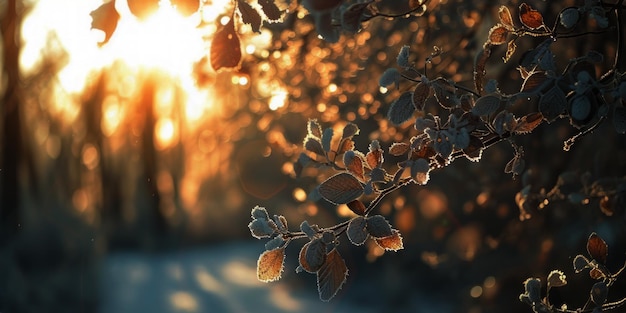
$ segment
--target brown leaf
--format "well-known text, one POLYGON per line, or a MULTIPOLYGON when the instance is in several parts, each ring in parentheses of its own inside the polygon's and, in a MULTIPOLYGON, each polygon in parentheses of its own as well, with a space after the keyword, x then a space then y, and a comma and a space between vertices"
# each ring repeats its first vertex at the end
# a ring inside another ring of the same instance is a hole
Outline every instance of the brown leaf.
POLYGON ((364 179, 364 165, 360 155, 356 153, 349 164, 345 164, 347 168, 353 175, 362 180, 364 179))
POLYGON ((397 251, 403 249, 403 243, 402 238, 399 232, 399 231, 394 229, 392 235, 390 236, 385 237, 381 238, 375 238, 376 243, 382 248, 389 251, 397 251))
POLYGON ((587 244, 587 250, 590 256, 597 261, 605 264, 608 253, 608 246, 605 241, 594 232, 589 236, 587 244))
POLYGON ((593 279, 600 279, 605 277, 604 273, 597 268, 592 268, 589 273, 590 277, 593 279))
POLYGON ((507 45, 507 50, 504 58, 503 59, 505 63, 508 62, 515 52, 517 45, 516 47, 515 39, 511 39, 507 45))
POLYGON ((421 82, 416 85, 412 97, 412 102, 416 109, 419 110, 423 110, 427 98, 429 97, 431 89, 429 85, 422 82, 421 82))
POLYGON ((315 273, 321 268, 325 261, 326 257, 326 245, 319 239, 315 239, 303 245, 300 251, 299 256, 299 263, 302 268, 306 271, 310 273, 315 273))
POLYGON ((361 201, 357 199, 352 201, 347 204, 348 208, 353 212, 358 215, 364 215, 366 210, 366 206, 361 201))
POLYGON ((524 26, 530 29, 536 29, 544 25, 543 18, 542 14, 525 3, 522 3, 519 8, 519 14, 520 20, 524 26))
POLYGON ((328 201, 335 204, 345 204, 354 200, 363 194, 364 187, 354 175, 344 172, 342 172, 330 177, 319 186, 319 191, 321 196, 328 201))
POLYGON ((500 20, 501 23, 510 30, 514 30, 514 27, 511 14, 507 6, 501 6, 498 12, 500 20))
POLYGON ((263 252, 259 258, 257 264, 257 276, 260 281, 265 282, 269 282, 278 280, 281 276, 282 271, 283 271, 285 255, 285 248, 279 248, 263 252))
POLYGON ((521 92, 524 92, 531 91, 536 88, 542 85, 547 79, 548 78, 545 72, 539 71, 540 72, 535 72, 531 73, 531 75, 527 77, 522 85, 521 92))
POLYGON ((283 13, 276 5, 274 1, 275 0, 258 0, 258 2, 262 9, 267 19, 268 20, 272 22, 279 21, 281 18, 283 13))
POLYGON ((262 24, 262 19, 258 11, 250 5, 247 1, 243 0, 237 0, 237 8, 241 17, 243 23, 251 26, 253 32, 260 33, 260 28, 262 24))
POLYGON ((347 151, 353 150, 355 146, 353 141, 349 138, 346 138, 341 140, 340 145, 338 148, 337 154, 339 155, 346 152, 347 151))
POLYGON ((500 45, 505 43, 508 35, 509 31, 503 24, 497 24, 490 29, 488 38, 488 42, 493 45, 500 45))
POLYGON ((379 166, 379 165, 383 163, 383 153, 381 149, 377 149, 372 151, 371 151, 366 154, 366 159, 368 166, 372 169, 379 166))
POLYGON ((487 61, 491 54, 491 49, 489 44, 487 43, 482 51, 479 52, 479 55, 477 55, 476 62, 474 68, 474 78, 473 76, 475 88, 479 93, 483 93, 483 81, 486 74, 486 65, 487 61))
POLYGON ((391 155, 398 156, 400 156, 406 154, 410 148, 410 145, 406 143, 400 142, 396 142, 392 144, 392 145, 389 149, 391 155))
POLYGON ((114 1, 110 1, 103 4, 95 10, 90 13, 92 20, 91 28, 100 30, 105 33, 105 37, 103 41, 98 44, 103 45, 107 43, 114 32, 117 26, 120 16, 116 10, 114 1))
POLYGON ((324 264, 317 273, 317 280, 319 296, 322 301, 328 301, 333 298, 345 282, 348 274, 348 270, 344 260, 336 249, 334 249, 327 254, 324 264))
POLYGON ((239 67, 242 56, 239 37, 235 29, 234 23, 234 19, 231 18, 227 24, 215 34, 211 44, 210 53, 210 57, 211 65, 215 71, 217 71, 223 68, 228 69, 236 69, 239 67))
POLYGON ((538 125, 540 125, 543 120, 543 113, 535 112, 527 115, 523 117, 519 120, 517 125, 513 131, 517 134, 524 134, 532 132, 538 125))

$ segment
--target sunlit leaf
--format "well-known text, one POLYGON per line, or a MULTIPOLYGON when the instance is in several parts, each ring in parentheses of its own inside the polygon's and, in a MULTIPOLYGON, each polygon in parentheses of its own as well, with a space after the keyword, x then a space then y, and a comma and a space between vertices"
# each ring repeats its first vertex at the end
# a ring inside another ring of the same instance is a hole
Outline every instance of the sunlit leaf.
POLYGON ((198 11, 200 6, 200 1, 196 0, 170 0, 170 2, 176 9, 180 14, 186 17, 187 17, 198 11))
POLYGON ((243 23, 251 26, 253 32, 260 33, 260 29, 262 24, 262 18, 257 10, 250 5, 246 0, 237 0, 237 8, 240 14, 243 23))
POLYGON ((530 29, 537 29, 544 25, 543 18, 542 14, 525 3, 522 3, 519 8, 519 14, 520 20, 524 26, 530 29))
POLYGON ((591 300, 597 305, 601 305, 605 303, 607 299, 608 292, 608 288, 605 282, 601 281, 596 283, 592 286, 590 293, 591 300))
POLYGON ((470 139, 469 144, 466 148, 462 149, 464 154, 467 159, 473 162, 477 162, 481 159, 483 148, 484 150, 484 145, 482 141, 478 138, 470 135, 470 139))
POLYGON ((606 259, 608 254, 608 246, 605 241, 594 232, 589 236, 587 244, 587 250, 590 256, 597 261, 602 263, 606 263, 606 259))
POLYGON ((362 158, 357 154, 353 151, 347 151, 344 155, 344 163, 349 172, 358 178, 364 180, 364 166, 362 158))
POLYGON ((369 152, 366 155, 366 161, 368 166, 372 169, 378 167, 380 167, 384 161, 383 152, 378 143, 378 141, 374 140, 370 146, 369 152), (375 145, 377 147, 374 147, 374 143, 375 145))
MULTIPOLYGON (((128 7, 131 13, 139 19, 144 20, 150 16, 158 10, 159 6, 159 0, 127 0, 128 7)), ((113 3, 116 1, 111 1, 109 2, 113 3)))
POLYGON ((414 160, 411 166, 411 175, 415 181, 419 184, 424 185, 428 182, 429 178, 430 164, 426 159, 420 158, 421 159, 414 160))
POLYGON ((393 102, 390 107, 387 115, 389 120, 395 125, 399 125, 407 121, 411 118, 416 109, 414 105, 412 100, 413 96, 413 92, 408 91, 403 93, 400 97, 393 102))
POLYGON ((230 19, 230 21, 215 33, 214 37, 211 43, 210 54, 210 59, 211 65, 215 71, 222 69, 234 69, 238 68, 242 57, 239 37, 235 29, 234 23, 234 19, 230 19))
POLYGON ((554 270, 549 273, 547 280, 547 284, 548 288, 555 287, 559 287, 563 286, 567 284, 567 282, 565 274, 561 271, 557 270, 554 270))
POLYGON ((431 89, 429 85, 423 82, 421 82, 416 85, 412 95, 412 102, 416 110, 423 110, 426 102, 426 100, 430 95, 430 93, 431 89))
POLYGON ((512 16, 509 9, 505 6, 501 6, 498 11, 499 18, 501 23, 505 26, 510 29, 514 29, 513 21, 512 20, 512 16))
POLYGON ((596 267, 595 267, 590 270, 589 275, 591 278, 597 280, 605 278, 606 276, 603 272, 596 267))
POLYGON ((251 232, 252 236, 258 239, 267 238, 273 235, 277 231, 277 227, 273 221, 262 218, 258 218, 251 221, 248 225, 249 229, 251 232))
POLYGON ((616 131, 620 134, 626 134, 626 108, 622 107, 615 107, 613 117, 613 124, 616 131))
POLYGON ((335 248, 329 252, 323 265, 317 273, 317 281, 319 294, 321 301, 329 301, 335 296, 346 280, 348 272, 345 262, 337 250, 335 248))
POLYGON ((301 268, 310 273, 315 273, 321 268, 325 261, 326 257, 326 247, 324 243, 319 239, 315 239, 305 244, 304 244, 300 251, 299 256, 299 263, 301 268))
POLYGON ((306 136, 308 137, 305 137, 303 145, 306 150, 314 153, 320 155, 324 156, 325 155, 325 151, 322 146, 321 140, 315 137, 310 136, 306 136))
POLYGON ((324 181, 319 187, 319 191, 322 197, 328 201, 335 204, 345 204, 357 198, 363 194, 364 188, 363 184, 354 176, 348 173, 342 172, 331 177, 324 181))
POLYGON ((348 151, 354 150, 354 141, 349 138, 347 138, 340 141, 340 145, 338 148, 337 154, 339 155, 348 151))
POLYGON ((500 45, 505 43, 509 32, 508 28, 501 24, 497 24, 491 28, 489 32, 488 38, 488 42, 493 45, 500 45))
POLYGON ((285 252, 285 248, 279 248, 277 249, 271 250, 263 252, 259 258, 257 264, 257 276, 260 281, 265 282, 269 282, 279 280, 284 267, 285 252))
POLYGON ((375 238, 376 243, 382 248, 388 251, 397 251, 403 249, 403 241, 401 236, 398 230, 393 229, 392 231, 392 235, 386 237, 380 238, 375 238))
POLYGON ((266 209, 257 205, 251 211, 251 217, 254 219, 265 218, 263 219, 269 220, 269 215, 266 209))
POLYGON ((258 0, 258 4, 259 4, 268 21, 275 22, 280 20, 282 16, 283 12, 277 7, 274 1, 275 0, 258 0))
POLYGON ((358 215, 364 215, 366 210, 366 206, 359 200, 354 200, 348 203, 347 204, 348 208, 353 212, 358 215))
POLYGON ((378 238, 386 237, 392 235, 392 231, 391 226, 387 220, 381 215, 376 215, 366 218, 367 224, 366 228, 368 233, 373 237, 378 238))
POLYGON ((527 115, 523 117, 518 121, 517 125, 514 130, 516 134, 526 134, 531 132, 543 121, 543 117, 542 113, 535 112, 527 115))
POLYGON ((360 131, 358 126, 356 124, 352 123, 347 123, 345 127, 344 125, 342 136, 342 139, 349 138, 354 137, 352 136, 358 135, 360 131))
POLYGON ((310 239, 312 239, 317 233, 317 231, 307 222, 309 221, 303 220, 305 221, 301 222, 300 227, 301 231, 310 239))
POLYGON ((312 136, 314 137, 321 138, 322 134, 322 128, 317 119, 309 119, 307 125, 307 133, 312 136))
POLYGON ((390 154, 396 156, 400 156, 406 154, 410 148, 410 145, 406 143, 402 142, 394 142, 390 148, 389 149, 390 154))
POLYGON ((489 115, 495 112, 500 108, 501 103, 500 97, 496 95, 491 94, 480 97, 477 101, 472 109, 472 113, 477 116, 489 115))
POLYGON ((351 243, 358 246, 363 244, 367 240, 369 235, 366 230, 366 219, 361 216, 357 216, 350 220, 347 229, 347 236, 351 243))
POLYGON ((539 101, 539 110, 542 114, 546 121, 551 122, 560 116, 565 110, 567 106, 567 100, 565 95, 559 87, 555 85, 542 95, 539 101))
POLYGON ((116 29, 120 16, 115 7, 115 1, 110 1, 105 3, 100 6, 95 10, 90 13, 92 19, 91 28, 100 30, 105 33, 105 37, 103 41, 98 44, 102 45, 107 43, 116 29))

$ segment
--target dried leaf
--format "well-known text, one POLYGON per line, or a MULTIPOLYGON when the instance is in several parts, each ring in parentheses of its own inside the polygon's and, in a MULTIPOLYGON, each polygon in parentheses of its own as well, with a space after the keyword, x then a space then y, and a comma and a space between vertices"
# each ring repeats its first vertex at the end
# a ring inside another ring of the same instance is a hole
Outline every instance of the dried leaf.
POLYGON ((322 197, 328 201, 335 204, 345 204, 357 198, 363 194, 364 188, 363 184, 354 176, 346 172, 342 172, 330 177, 319 186, 319 191, 322 197))
POLYGON ((285 252, 285 248, 279 248, 263 252, 259 258, 257 264, 257 276, 260 281, 265 282, 269 282, 279 280, 284 267, 285 252))
POLYGON ((543 117, 542 113, 535 112, 527 115, 523 117, 518 121, 517 125, 513 131, 517 134, 526 134, 531 132, 543 121, 543 117))
POLYGON ((277 231, 277 227, 273 221, 263 218, 255 219, 248 224, 249 230, 251 231, 251 235, 257 239, 268 238, 273 235, 277 231))
POLYGON ((400 142, 394 142, 390 148, 389 149, 390 154, 396 156, 400 156, 406 154, 410 148, 410 145, 406 143, 400 142))
POLYGON ((594 232, 589 236, 587 244, 587 250, 590 256, 597 261, 601 263, 606 263, 606 259, 608 254, 608 246, 605 241, 594 232))
POLYGON ((366 231, 366 220, 363 216, 359 216, 350 220, 347 229, 347 236, 351 243, 358 246, 363 244, 367 240, 369 235, 366 231))
POLYGON ((416 110, 418 110, 422 111, 424 108, 426 101, 430 94, 431 89, 429 85, 425 83, 421 82, 419 82, 415 87, 415 88, 412 95, 412 102, 416 110))
POLYGON ((512 16, 507 6, 501 6, 499 9, 498 13, 500 21, 503 25, 512 30, 514 27, 512 19, 512 16))
POLYGON ((596 280, 605 278, 606 275, 600 270, 597 268, 592 268, 589 273, 589 274, 591 278, 596 280))
POLYGON ((393 229, 392 231, 392 235, 390 236, 385 237, 381 238, 375 238, 376 243, 382 248, 388 251, 397 251, 403 249, 403 243, 402 238, 398 230, 393 229))
POLYGON ((522 3, 519 8, 519 14, 520 20, 524 26, 530 29, 537 29, 544 25, 543 18, 542 14, 525 3, 522 3))
POLYGON ((507 50, 505 54, 505 57, 503 57, 503 60, 505 63, 508 62, 515 52, 517 47, 515 41, 515 39, 513 39, 509 41, 507 45, 507 50))
POLYGON ((390 107, 387 115, 389 120, 395 125, 399 125, 407 121, 411 118, 416 109, 413 104, 413 92, 408 91, 403 93, 400 97, 393 102, 390 107))
POLYGON ((497 24, 491 28, 489 32, 488 39, 488 43, 492 45, 500 45, 505 43, 509 32, 508 28, 501 24, 497 24))
POLYGON ((210 62, 213 69, 217 71, 223 68, 226 69, 238 69, 242 56, 239 37, 234 26, 234 19, 231 19, 223 28, 216 32, 212 41, 210 51, 210 62))
POLYGON ((353 175, 362 180, 364 180, 364 166, 362 158, 359 155, 354 153, 354 151, 347 151, 344 155, 343 160, 346 167, 353 175))
POLYGON ((366 210, 366 206, 359 200, 353 200, 347 204, 348 208, 354 213, 358 215, 364 215, 366 210))
POLYGON ((299 263, 301 268, 310 273, 315 273, 321 268, 324 263, 326 259, 326 245, 319 239, 315 239, 303 245, 300 251, 299 256, 299 263))
POLYGON ((548 78, 546 74, 547 73, 540 71, 542 72, 534 72, 529 76, 527 77, 522 85, 521 92, 528 92, 533 90, 538 87, 542 86, 542 85, 548 78))
POLYGON ((554 270, 549 273, 547 280, 547 284, 548 288, 554 287, 558 287, 566 285, 567 283, 565 274, 561 271, 558 270, 554 270))
POLYGON ((473 76, 475 88, 479 94, 483 92, 483 81, 486 74, 486 69, 485 71, 487 61, 491 54, 491 49, 489 45, 486 45, 483 50, 476 55, 476 59, 474 69, 474 78, 473 76))
POLYGON ((268 21, 273 22, 280 21, 281 18, 283 13, 276 5, 274 1, 275 0, 258 0, 258 2, 268 21))
POLYGON ((105 33, 105 37, 103 41, 98 44, 103 45, 107 43, 116 29, 120 16, 115 7, 115 1, 110 1, 105 3, 100 6, 95 10, 90 13, 92 19, 91 28, 100 30, 105 33))
POLYGON ((340 155, 348 151, 354 150, 354 141, 348 138, 344 139, 342 139, 338 148, 337 154, 340 155))
POLYGON ((254 8, 245 0, 237 0, 237 8, 241 17, 243 23, 251 26, 253 32, 260 33, 260 28, 262 24, 262 19, 258 11, 254 8))
POLYGON ((383 161, 384 161, 382 148, 369 151, 366 155, 367 166, 368 165, 370 169, 373 169, 382 165, 383 161))
POLYGON ((320 124, 318 123, 317 119, 309 119, 307 125, 307 133, 311 136, 319 138, 317 139, 321 138, 322 134, 322 128, 320 124))
POLYGON ((392 235, 392 231, 391 226, 387 220, 381 215, 375 215, 369 217, 366 219, 367 223, 366 227, 367 231, 372 237, 379 238, 387 237, 392 235))
POLYGON ((333 248, 327 255, 324 263, 317 273, 317 280, 319 296, 322 301, 330 301, 335 296, 346 280, 348 272, 345 262, 337 250, 333 248))
POLYGON ((434 92, 435 98, 440 106, 445 109, 450 109, 455 106, 456 106, 458 99, 455 94, 456 89, 451 83, 444 79, 436 79, 432 85, 434 92))

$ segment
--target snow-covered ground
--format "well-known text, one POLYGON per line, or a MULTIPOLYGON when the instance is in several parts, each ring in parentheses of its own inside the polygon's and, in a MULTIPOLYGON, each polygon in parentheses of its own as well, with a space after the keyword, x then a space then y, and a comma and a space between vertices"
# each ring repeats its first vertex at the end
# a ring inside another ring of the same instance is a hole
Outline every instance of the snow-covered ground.
MULTIPOLYGON (((320 313, 329 312, 364 313, 380 311, 370 306, 360 305, 349 298, 339 296, 328 303, 320 301, 317 295, 314 280, 303 283, 293 277, 267 284, 256 280, 256 260, 264 246, 258 242, 238 242, 198 249, 158 254, 148 254, 136 252, 115 253, 107 257, 102 264, 100 290, 100 313, 138 313, 142 312, 157 313, 192 312, 212 313, 283 312, 311 312, 320 313)), ((293 268, 286 268, 283 276, 298 275, 311 275, 305 273, 297 274, 293 273, 293 268)))

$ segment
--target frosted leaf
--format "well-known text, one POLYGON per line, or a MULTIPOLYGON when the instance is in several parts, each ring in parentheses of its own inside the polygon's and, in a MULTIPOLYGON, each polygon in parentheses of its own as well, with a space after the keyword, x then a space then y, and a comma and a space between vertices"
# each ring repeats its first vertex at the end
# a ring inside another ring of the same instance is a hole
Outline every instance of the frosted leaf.
POLYGON ((277 249, 266 251, 262 253, 258 260, 257 265, 257 276, 260 281, 265 282, 269 282, 279 280, 284 267, 285 251, 284 247, 277 249))
POLYGON ((273 215, 273 220, 280 230, 285 231, 289 228, 288 227, 287 221, 285 217, 281 215, 273 215))
POLYGON ((536 113, 531 113, 523 117, 518 121, 517 125, 514 130, 516 134, 526 134, 531 132, 543 121, 543 117, 542 113, 534 112, 536 113))
POLYGON ((453 146, 451 142, 440 136, 440 137, 433 142, 433 146, 434 150, 438 153, 444 158, 448 158, 451 154, 453 150, 453 146))
POLYGON ((511 14, 507 6, 501 6, 498 11, 499 18, 501 23, 505 26, 510 29, 514 29, 514 27, 511 14))
POLYGON ((368 233, 373 237, 378 238, 386 237, 392 235, 392 230, 390 225, 388 221, 381 215, 375 215, 367 218, 366 220, 367 224, 366 228, 368 233))
POLYGON ((541 86, 545 83, 548 78, 545 72, 533 72, 532 74, 527 77, 522 85, 521 90, 523 92, 527 92, 532 91, 541 86))
POLYGON ((573 120, 578 121, 583 121, 589 117, 591 110, 591 103, 587 96, 578 96, 573 98, 571 102, 570 114, 573 120))
POLYGON ((608 289, 607 284, 603 281, 601 281, 594 284, 590 292, 591 299, 596 305, 600 306, 604 304, 606 302, 608 293, 608 289))
POLYGON ((470 144, 470 137, 469 133, 466 128, 461 128, 455 137, 455 143, 454 141, 455 148, 459 149, 463 149, 467 148, 470 144))
POLYGON ((383 168, 377 167, 376 166, 370 173, 370 180, 373 182, 384 182, 387 180, 386 177, 386 172, 383 168))
POLYGON ((325 152, 329 152, 331 149, 331 143, 333 135, 333 129, 331 128, 326 128, 323 133, 321 139, 322 147, 325 152))
POLYGON ((403 249, 403 243, 402 238, 398 230, 393 229, 392 231, 392 235, 390 236, 385 237, 381 238, 375 238, 375 242, 382 248, 388 251, 397 251, 403 249))
POLYGON ((353 175, 343 172, 345 173, 339 173, 329 178, 319 186, 319 191, 322 197, 328 201, 335 204, 345 204, 357 198, 363 194, 364 188, 361 182, 353 175))
POLYGON ((405 122, 410 119, 415 111, 415 107, 412 100, 413 96, 413 92, 405 92, 397 99, 392 103, 390 107, 387 115, 389 120, 395 125, 399 125, 405 122))
POLYGON ((331 300, 346 281, 348 270, 344 260, 336 249, 334 249, 329 252, 323 265, 317 273, 318 292, 321 300, 325 302, 331 300))
POLYGON ((285 242, 281 236, 278 236, 268 241, 265 245, 265 249, 268 250, 273 250, 281 247, 285 242))
POLYGON ((419 131, 424 131, 428 128, 432 128, 431 129, 436 127, 436 123, 434 120, 426 118, 420 117, 416 119, 415 124, 415 128, 419 131))
POLYGON ((539 28, 544 25, 543 18, 542 14, 525 3, 522 3, 519 8, 519 14, 520 20, 524 26, 530 29, 535 29, 539 28))
POLYGON ((306 234, 310 239, 314 237, 317 233, 308 222, 308 221, 305 220, 300 224, 300 228, 302 232, 306 234))
POLYGON ((540 279, 536 278, 528 278, 524 283, 525 290, 528 297, 533 303, 536 302, 540 302, 541 300, 541 283, 540 279))
POLYGON ((396 156, 400 156, 406 154, 410 148, 409 144, 405 143, 402 143, 394 142, 390 148, 389 149, 390 154, 396 156))
POLYGON ((299 256, 299 262, 301 267, 306 271, 310 273, 314 273, 319 270, 322 266, 325 260, 326 256, 326 247, 324 243, 319 239, 315 239, 303 245, 300 251, 299 256))
POLYGON ((254 219, 265 218, 263 219, 269 220, 269 215, 266 209, 257 205, 257 206, 254 207, 251 212, 251 217, 254 219))
POLYGON ((575 272, 575 273, 579 273, 585 269, 590 267, 590 261, 584 256, 579 254, 575 257, 573 261, 573 265, 575 272))
POLYGON ((461 102, 455 94, 456 89, 453 84, 448 81, 444 79, 438 79, 433 82, 432 87, 434 91, 434 95, 437 102, 442 108, 447 109, 451 109, 461 102))
POLYGON ((410 46, 406 45, 404 45, 401 49, 397 57, 397 62, 398 66, 400 66, 406 68, 410 67, 409 59, 410 51, 410 46))
POLYGON ((548 288, 554 287, 558 287, 566 285, 567 283, 565 274, 561 271, 558 270, 554 270, 549 273, 547 280, 547 284, 548 288))
POLYGON ((258 239, 268 238, 274 234, 276 230, 276 226, 273 221, 270 221, 264 218, 258 218, 249 223, 248 226, 251 232, 252 236, 258 239))
POLYGON ((491 28, 489 32, 488 39, 488 43, 492 45, 500 45, 505 43, 509 32, 509 28, 508 28, 502 24, 497 24, 491 28))
POLYGON ((494 79, 489 79, 486 84, 484 88, 485 92, 489 93, 493 93, 498 91, 498 81, 494 79))
POLYGON ((383 153, 382 149, 379 148, 375 149, 371 149, 370 147, 370 151, 366 154, 366 161, 369 168, 373 169, 381 166, 384 161, 383 153))
POLYGON ((489 94, 479 98, 472 109, 472 113, 478 116, 489 115, 495 112, 500 106, 500 98, 493 94, 489 94))
POLYGON ((336 237, 333 231, 324 231, 322 234, 321 240, 324 244, 328 245, 333 243, 335 241, 336 237))
POLYGON ((347 151, 344 155, 343 161, 348 171, 357 177, 357 178, 364 179, 364 168, 363 161, 360 156, 356 155, 354 151, 347 151))
POLYGON ((555 85, 551 88, 544 94, 540 97, 539 104, 539 110, 542 114, 546 121, 551 122, 561 115, 565 110, 567 106, 567 100, 565 95, 559 87, 555 85))
POLYGON ((392 84, 398 84, 401 77, 401 75, 399 71, 395 68, 387 68, 389 69, 385 70, 379 79, 379 85, 382 87, 386 87, 392 84))
POLYGON ((587 250, 590 256, 595 260, 604 264, 606 261, 608 254, 608 246, 604 240, 594 232, 589 236, 587 244, 587 250))
POLYGON ((317 138, 312 136, 308 136, 306 137, 305 137, 303 145, 306 150, 314 153, 318 155, 324 156, 325 154, 325 149, 324 151, 321 141, 317 138))
POLYGON ((421 82, 416 85, 412 95, 412 102, 416 110, 423 110, 426 102, 426 100, 430 95, 430 91, 431 89, 429 85, 423 82, 421 82))
POLYGON ((358 216, 349 221, 347 232, 347 236, 351 243, 358 246, 366 242, 369 235, 366 231, 366 220, 363 216, 358 216))
POLYGON ((579 20, 580 16, 580 14, 577 8, 567 8, 561 12, 560 17, 559 15, 561 25, 562 25, 566 28, 571 28, 577 24, 579 20))
POLYGON ((517 46, 514 39, 513 39, 509 41, 507 45, 507 50, 503 59, 504 63, 508 62, 515 52, 517 47, 517 46))
POLYGON ((353 136, 358 135, 360 131, 358 126, 355 124, 353 123, 349 123, 343 128, 342 139, 350 138, 353 136))
POLYGON ((366 208, 364 204, 359 200, 353 200, 347 204, 348 208, 354 213, 358 215, 364 215, 366 208))
POLYGON ((430 165, 428 161, 425 159, 421 158, 416 160, 415 159, 412 163, 411 168, 411 175, 415 181, 422 185, 426 184, 429 171, 430 171, 430 165))
POLYGON ((307 124, 307 131, 310 136, 314 137, 321 138, 322 134, 322 128, 320 124, 318 123, 317 119, 309 119, 308 123, 307 124))

